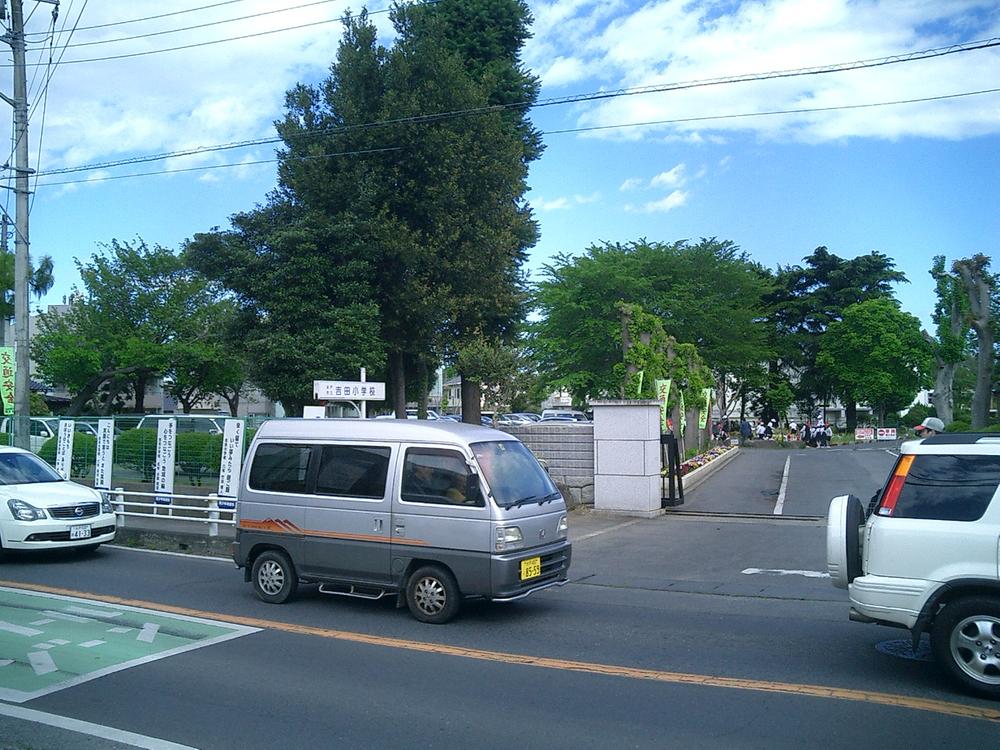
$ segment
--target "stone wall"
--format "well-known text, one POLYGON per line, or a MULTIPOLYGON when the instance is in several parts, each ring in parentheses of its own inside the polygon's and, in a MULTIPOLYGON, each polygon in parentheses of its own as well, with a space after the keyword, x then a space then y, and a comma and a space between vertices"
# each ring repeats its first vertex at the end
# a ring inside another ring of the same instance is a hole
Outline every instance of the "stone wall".
POLYGON ((593 425, 589 423, 537 423, 529 425, 505 426, 503 430, 519 438, 547 467, 550 475, 563 494, 568 507, 573 508, 582 505, 594 505, 594 444, 593 425))

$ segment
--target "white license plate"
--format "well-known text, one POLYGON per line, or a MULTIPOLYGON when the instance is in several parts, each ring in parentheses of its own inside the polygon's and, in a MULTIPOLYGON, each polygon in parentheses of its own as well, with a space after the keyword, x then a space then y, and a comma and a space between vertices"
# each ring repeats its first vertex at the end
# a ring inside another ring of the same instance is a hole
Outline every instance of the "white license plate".
POLYGON ((79 525, 70 527, 70 539, 73 540, 89 538, 91 537, 91 525, 79 525))

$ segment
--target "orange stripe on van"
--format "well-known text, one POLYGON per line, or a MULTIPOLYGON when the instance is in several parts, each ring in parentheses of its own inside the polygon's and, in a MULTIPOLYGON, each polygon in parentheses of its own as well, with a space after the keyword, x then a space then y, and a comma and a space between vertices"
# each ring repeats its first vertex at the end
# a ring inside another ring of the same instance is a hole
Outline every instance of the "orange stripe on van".
POLYGON ((355 534, 326 531, 303 529, 286 519, 275 519, 269 518, 264 520, 241 519, 238 526, 242 529, 262 531, 335 539, 354 541, 364 541, 380 543, 391 543, 419 546, 426 546, 428 542, 421 540, 402 538, 391 539, 387 536, 382 536, 371 534, 355 534))

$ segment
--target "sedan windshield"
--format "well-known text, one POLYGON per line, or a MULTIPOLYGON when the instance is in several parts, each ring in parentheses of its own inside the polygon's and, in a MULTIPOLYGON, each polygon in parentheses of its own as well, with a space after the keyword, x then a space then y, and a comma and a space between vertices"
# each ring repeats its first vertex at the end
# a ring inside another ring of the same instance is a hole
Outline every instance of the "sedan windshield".
POLYGON ((557 499, 561 496, 552 481, 531 452, 519 441, 508 440, 474 443, 472 447, 478 464, 497 504, 506 507, 530 503, 540 503, 557 499))
POLYGON ((61 476, 50 466, 35 455, 26 453, 9 453, 0 455, 0 485, 30 484, 36 483, 63 481, 61 476))

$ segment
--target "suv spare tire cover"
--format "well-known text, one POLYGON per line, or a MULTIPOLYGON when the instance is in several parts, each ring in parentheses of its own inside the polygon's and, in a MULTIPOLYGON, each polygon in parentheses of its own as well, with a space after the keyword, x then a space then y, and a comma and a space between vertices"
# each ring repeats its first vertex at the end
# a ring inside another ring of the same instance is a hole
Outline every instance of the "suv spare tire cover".
POLYGON ((861 547, 860 542, 861 530, 865 521, 863 504, 854 494, 835 497, 831 502, 827 522, 827 567, 833 586, 846 589, 849 583, 861 575, 861 547))

